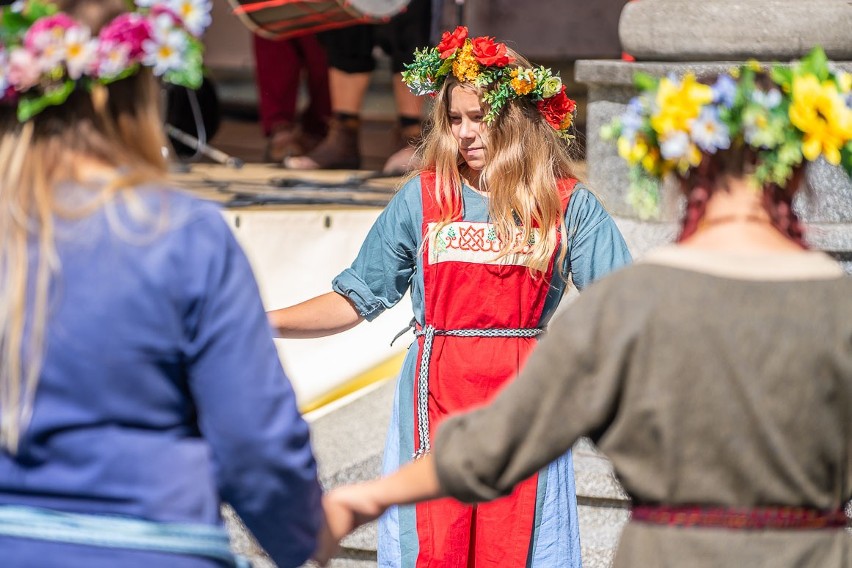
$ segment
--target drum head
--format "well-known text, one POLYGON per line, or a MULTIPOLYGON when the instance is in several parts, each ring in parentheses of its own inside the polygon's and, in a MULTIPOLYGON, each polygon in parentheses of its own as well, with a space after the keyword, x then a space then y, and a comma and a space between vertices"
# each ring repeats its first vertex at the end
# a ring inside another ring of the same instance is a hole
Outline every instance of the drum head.
POLYGON ((254 32, 269 39, 279 40, 332 29, 367 23, 383 23, 404 10, 410 0, 228 0, 237 16, 254 32))
POLYGON ((387 19, 401 12, 408 4, 410 0, 349 0, 348 4, 353 8, 368 18, 381 19, 387 19))

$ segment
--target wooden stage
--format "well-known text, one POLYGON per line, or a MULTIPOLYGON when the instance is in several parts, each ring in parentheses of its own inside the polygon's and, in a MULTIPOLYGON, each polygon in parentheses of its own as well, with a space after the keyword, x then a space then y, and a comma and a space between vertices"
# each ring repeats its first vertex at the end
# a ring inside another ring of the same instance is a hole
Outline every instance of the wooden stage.
POLYGON ((348 207, 369 207, 384 208, 404 179, 397 176, 389 177, 369 171, 347 170, 318 170, 300 171, 288 170, 274 164, 248 163, 239 169, 219 164, 193 163, 186 172, 174 171, 170 174, 170 179, 179 186, 189 190, 205 199, 217 201, 227 208, 250 208, 263 206, 348 207))

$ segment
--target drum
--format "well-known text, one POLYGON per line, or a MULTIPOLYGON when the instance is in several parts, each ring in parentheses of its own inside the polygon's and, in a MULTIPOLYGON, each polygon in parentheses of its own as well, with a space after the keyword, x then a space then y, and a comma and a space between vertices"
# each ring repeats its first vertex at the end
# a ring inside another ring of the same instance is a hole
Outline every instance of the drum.
POLYGON ((410 0, 229 0, 235 14, 254 32, 269 39, 279 40, 331 29, 366 23, 383 23, 404 10, 410 0))

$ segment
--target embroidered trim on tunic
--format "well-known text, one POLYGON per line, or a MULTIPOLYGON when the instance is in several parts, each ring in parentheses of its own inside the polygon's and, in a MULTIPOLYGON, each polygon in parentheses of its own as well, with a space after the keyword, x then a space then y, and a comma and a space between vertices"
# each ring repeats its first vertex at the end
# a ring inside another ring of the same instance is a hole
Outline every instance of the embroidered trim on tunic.
MULTIPOLYGON (((495 228, 493 224, 484 222, 455 221, 447 224, 436 234, 432 236, 429 245, 429 263, 434 264, 451 261, 484 264, 528 266, 530 245, 534 244, 539 234, 538 229, 533 229, 531 240, 521 253, 498 257, 502 248, 502 243, 497 237, 495 228)), ((436 223, 429 223, 428 230, 431 232, 436 223)), ((518 231, 517 237, 520 238, 522 232, 518 231)))
POLYGON ((638 506, 632 509, 631 520, 649 524, 683 527, 720 528, 739 530, 790 529, 833 529, 846 527, 849 520, 843 510, 823 511, 815 509, 795 507, 771 507, 737 508, 714 507, 638 506))

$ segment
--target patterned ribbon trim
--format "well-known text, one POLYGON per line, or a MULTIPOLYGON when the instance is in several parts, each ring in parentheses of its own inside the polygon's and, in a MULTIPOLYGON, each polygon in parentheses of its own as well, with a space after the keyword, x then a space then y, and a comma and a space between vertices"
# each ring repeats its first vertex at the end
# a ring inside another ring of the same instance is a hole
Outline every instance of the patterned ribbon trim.
POLYGON ((252 568, 248 559, 234 554, 230 549, 228 535, 223 527, 199 524, 163 523, 128 517, 109 515, 71 513, 33 507, 5 505, 0 507, 0 536, 58 542, 96 547, 146 551, 195 556, 215 560, 225 566, 233 568, 252 568))
POLYGON ((421 355, 418 377, 417 409, 418 425, 418 449, 414 452, 412 459, 418 459, 431 452, 429 434, 430 428, 428 410, 429 375, 429 365, 431 360, 433 340, 436 335, 459 337, 510 337, 533 338, 545 332, 540 328, 497 328, 475 329, 439 330, 428 324, 425 328, 415 331, 416 337, 424 336, 424 343, 421 355))
POLYGON ((738 508, 712 507, 638 506, 632 509, 631 520, 649 524, 679 527, 721 528, 739 530, 833 529, 846 527, 849 520, 843 510, 825 511, 815 509, 796 507, 772 507, 738 508))

